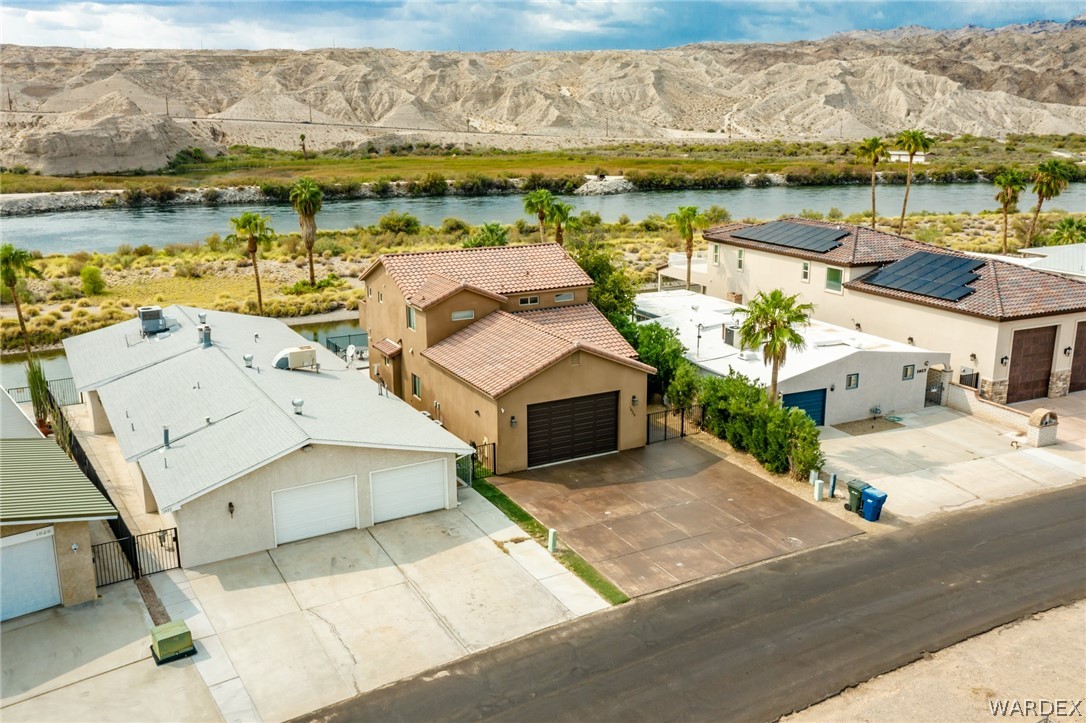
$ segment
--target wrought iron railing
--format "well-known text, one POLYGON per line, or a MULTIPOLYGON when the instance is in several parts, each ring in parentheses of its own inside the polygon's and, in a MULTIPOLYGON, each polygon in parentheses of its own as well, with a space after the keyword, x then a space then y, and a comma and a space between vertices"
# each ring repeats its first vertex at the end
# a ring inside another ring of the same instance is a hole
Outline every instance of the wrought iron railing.
POLYGON ((648 414, 646 418, 646 443, 650 444, 676 438, 680 438, 700 431, 703 420, 703 408, 700 404, 683 409, 669 409, 648 414))
POLYGON ((92 553, 97 587, 115 583, 173 569, 181 568, 177 529, 170 528, 162 530, 93 545, 92 553))
POLYGON ((344 335, 330 336, 325 339, 325 346, 334 353, 341 357, 346 358, 347 348, 351 345, 356 346, 356 354, 361 353, 364 355, 357 358, 365 358, 365 354, 368 353, 368 335, 364 332, 360 332, 344 335))
MULTIPOLYGON (((83 402, 83 394, 78 392, 72 378, 53 379, 47 382, 49 389, 60 405, 65 406, 83 402)), ((7 389, 8 394, 19 404, 32 402, 29 385, 22 387, 15 387, 7 389)))

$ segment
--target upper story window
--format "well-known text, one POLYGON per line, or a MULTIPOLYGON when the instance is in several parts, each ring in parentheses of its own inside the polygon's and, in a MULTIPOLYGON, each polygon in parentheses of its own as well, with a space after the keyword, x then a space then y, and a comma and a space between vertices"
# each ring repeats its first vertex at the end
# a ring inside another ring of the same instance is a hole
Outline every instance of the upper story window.
POLYGON ((468 310, 454 311, 451 314, 451 321, 457 321, 472 320, 475 316, 475 312, 472 308, 468 310))
POLYGON ((810 279, 810 262, 803 261, 801 271, 801 280, 806 283, 808 283, 810 279))
POLYGON ((378 291, 378 301, 379 303, 383 303, 383 293, 380 291, 378 291))
POLYGON ((406 306, 406 319, 408 328, 412 330, 416 330, 416 310, 410 306, 406 306))
POLYGON ((857 389, 859 385, 860 375, 859 373, 851 373, 846 376, 846 389, 857 389))
POLYGON ((737 249, 737 271, 743 271, 745 266, 744 249, 737 249))
POLYGON ((573 301, 575 297, 573 292, 565 292, 556 294, 555 295, 554 299, 556 303, 573 301))
POLYGON ((914 379, 915 375, 915 365, 910 364, 903 367, 902 380, 910 380, 914 379))
POLYGON ((843 273, 842 269, 836 268, 828 267, 826 273, 826 278, 825 289, 832 292, 838 293, 842 292, 843 273))
POLYGON ((417 398, 421 399, 421 394, 422 390, 421 381, 420 377, 414 374, 411 375, 412 392, 413 396, 417 398))
POLYGON ((539 301, 539 296, 528 296, 526 297, 521 297, 519 300, 519 306, 527 306, 538 305, 539 301))
POLYGON ((366 289, 366 293, 367 297, 372 297, 372 287, 367 286, 366 289))
POLYGON ((712 262, 714 266, 719 266, 720 254, 720 244, 712 244, 712 262))

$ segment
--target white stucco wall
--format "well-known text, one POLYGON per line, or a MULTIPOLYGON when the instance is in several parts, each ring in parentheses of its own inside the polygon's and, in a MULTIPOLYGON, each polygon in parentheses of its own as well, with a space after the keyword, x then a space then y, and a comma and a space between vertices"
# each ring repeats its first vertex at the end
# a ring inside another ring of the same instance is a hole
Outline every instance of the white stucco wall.
POLYGON ((362 448, 313 444, 308 451, 297 451, 185 504, 173 513, 177 523, 183 567, 190 567, 260 551, 275 547, 272 492, 297 486, 352 476, 357 478, 358 519, 360 528, 372 526, 373 522, 370 488, 370 472, 438 459, 446 459, 447 507, 451 509, 457 505, 455 458, 452 454, 362 448), (231 501, 234 505, 234 516, 229 515, 228 506, 231 501))

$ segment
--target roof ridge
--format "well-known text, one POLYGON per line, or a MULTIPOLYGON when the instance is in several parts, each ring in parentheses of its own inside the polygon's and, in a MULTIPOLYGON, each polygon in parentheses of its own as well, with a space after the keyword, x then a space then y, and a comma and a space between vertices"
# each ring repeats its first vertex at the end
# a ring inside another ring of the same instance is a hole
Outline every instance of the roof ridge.
POLYGON ((441 255, 491 253, 499 253, 503 251, 528 247, 540 247, 547 246, 565 248, 554 242, 539 243, 532 242, 519 244, 509 244, 502 246, 463 247, 447 249, 438 249, 419 251, 387 252, 381 255, 379 259, 387 257, 398 257, 432 255, 441 255))
MULTIPOLYGON (((549 328, 545 325, 532 321, 528 319, 520 318, 517 313, 503 311, 499 309, 499 313, 508 315, 519 323, 543 332, 551 336, 575 346, 578 344, 578 340, 572 339, 549 328)), ((544 311, 542 309, 534 311, 544 311)))
POLYGON ((991 270, 994 289, 996 316, 1001 319, 1004 317, 1004 308, 998 271, 996 266, 991 259, 987 259, 986 263, 991 264, 991 270))

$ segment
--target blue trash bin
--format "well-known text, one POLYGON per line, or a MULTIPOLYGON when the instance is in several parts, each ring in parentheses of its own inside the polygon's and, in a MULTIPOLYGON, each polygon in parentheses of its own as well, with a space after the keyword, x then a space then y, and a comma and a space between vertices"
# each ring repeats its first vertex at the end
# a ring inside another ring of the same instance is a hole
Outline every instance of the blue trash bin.
POLYGON ((868 487, 862 491, 862 515, 865 520, 872 521, 878 521, 880 517, 882 508, 887 498, 886 493, 873 487, 868 487))

